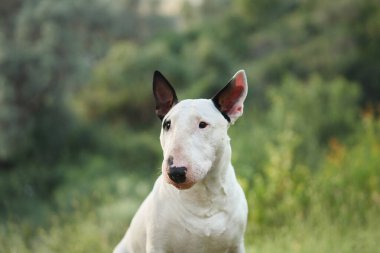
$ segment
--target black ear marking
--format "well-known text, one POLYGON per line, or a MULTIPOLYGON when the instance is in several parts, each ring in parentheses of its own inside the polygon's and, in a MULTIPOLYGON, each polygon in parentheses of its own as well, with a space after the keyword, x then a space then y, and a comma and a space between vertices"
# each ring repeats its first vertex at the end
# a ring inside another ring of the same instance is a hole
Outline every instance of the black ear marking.
POLYGON ((156 104, 156 115, 162 120, 164 117, 168 112, 178 101, 176 94, 174 89, 169 82, 159 71, 155 71, 153 77, 153 92, 156 104))

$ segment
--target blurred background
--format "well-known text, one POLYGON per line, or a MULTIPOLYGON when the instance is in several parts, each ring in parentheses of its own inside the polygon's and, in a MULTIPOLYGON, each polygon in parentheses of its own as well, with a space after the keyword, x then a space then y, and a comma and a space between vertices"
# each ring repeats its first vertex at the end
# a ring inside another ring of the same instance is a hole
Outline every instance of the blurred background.
POLYGON ((121 238, 138 206, 151 189, 154 181, 159 174, 162 156, 159 141, 160 123, 155 115, 151 84, 154 69, 160 70, 176 88, 179 98, 210 97, 228 82, 237 69, 245 69, 248 76, 249 90, 244 116, 229 130, 232 141, 233 163, 248 200, 250 209, 246 240, 247 252, 379 252, 380 230, 380 6, 379 0, 286 0, 184 0, 180 1, 162 0, 0 0, 0 252, 73 252, 110 252, 121 238))

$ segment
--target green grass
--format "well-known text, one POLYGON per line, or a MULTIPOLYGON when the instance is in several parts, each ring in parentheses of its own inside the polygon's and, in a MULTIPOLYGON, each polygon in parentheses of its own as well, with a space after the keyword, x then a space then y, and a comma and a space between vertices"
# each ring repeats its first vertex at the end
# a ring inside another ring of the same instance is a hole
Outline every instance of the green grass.
MULTIPOLYGON (((115 215, 114 208, 126 209, 116 204, 114 206, 104 207, 101 212, 75 213, 68 216, 63 215, 52 218, 50 225, 46 228, 34 228, 25 223, 19 223, 9 222, 0 227, 0 252, 19 253, 35 252, 42 253, 49 252, 60 253, 111 252, 116 243, 121 239, 129 219, 128 215, 121 218, 121 214, 115 215), (119 216, 121 220, 115 219, 119 216)), ((321 218, 316 219, 318 223, 309 221, 295 222, 289 225, 264 231, 258 231, 253 234, 247 234, 246 247, 248 253, 328 253, 375 253, 380 252, 378 244, 380 237, 380 217, 371 213, 370 222, 364 225, 330 223, 321 218)))
POLYGON ((247 247, 247 252, 260 253, 337 253, 352 253, 356 252, 365 253, 375 253, 380 252, 379 242, 380 238, 380 219, 373 214, 373 220, 369 223, 365 225, 350 225, 344 226, 322 221, 316 224, 309 222, 300 222, 278 229, 272 229, 272 232, 267 232, 252 239, 247 247))

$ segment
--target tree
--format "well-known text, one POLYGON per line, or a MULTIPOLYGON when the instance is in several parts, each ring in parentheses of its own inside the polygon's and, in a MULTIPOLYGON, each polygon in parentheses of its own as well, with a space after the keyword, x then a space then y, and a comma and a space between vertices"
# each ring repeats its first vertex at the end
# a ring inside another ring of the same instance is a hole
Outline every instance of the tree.
POLYGON ((67 139, 73 119, 65 104, 66 98, 81 83, 85 82, 93 62, 103 54, 112 31, 107 30, 111 22, 111 13, 99 2, 83 0, 79 1, 71 0, 57 2, 49 0, 34 0, 22 2, 2 2, 0 13, 8 13, 1 17, 1 23, 0 30, 3 35, 0 39, 0 50, 2 54, 0 58, 0 129, 0 160, 5 164, 10 164, 19 159, 34 157, 45 160, 53 161, 60 155, 67 139))

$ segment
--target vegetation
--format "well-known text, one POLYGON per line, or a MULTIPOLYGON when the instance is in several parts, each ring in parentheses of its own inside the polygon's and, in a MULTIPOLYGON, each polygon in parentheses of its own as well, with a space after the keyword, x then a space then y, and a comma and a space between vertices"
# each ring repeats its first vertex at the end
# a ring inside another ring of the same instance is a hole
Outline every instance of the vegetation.
POLYGON ((248 71, 249 91, 244 116, 230 129, 233 151, 233 163, 248 200, 250 209, 246 240, 247 252, 379 252, 377 243, 380 239, 380 97, 380 1, 374 0, 299 1, 259 0, 181 2, 181 12, 167 16, 161 9, 165 1, 153 0, 138 1, 80 0, 55 1, 51 0, 10 0, 0 2, 0 252, 110 252, 120 239, 138 206, 150 190, 159 170, 162 155, 158 140, 159 122, 155 117, 151 86, 152 72, 159 68, 178 90, 179 98, 212 97, 240 67, 248 71))

